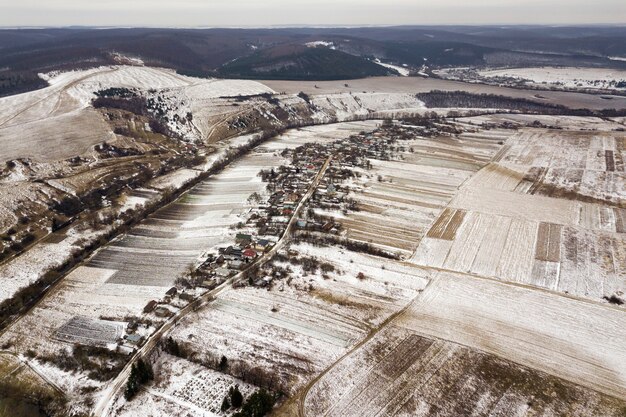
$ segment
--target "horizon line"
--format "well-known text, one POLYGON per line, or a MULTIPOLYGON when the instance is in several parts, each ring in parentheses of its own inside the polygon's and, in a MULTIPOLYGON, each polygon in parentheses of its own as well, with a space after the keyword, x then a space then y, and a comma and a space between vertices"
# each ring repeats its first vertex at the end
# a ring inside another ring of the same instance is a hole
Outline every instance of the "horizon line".
POLYGON ((0 30, 34 30, 57 29, 92 29, 96 30, 117 29, 182 29, 195 30, 218 29, 294 29, 301 28, 318 29, 383 28, 425 28, 448 27, 491 27, 498 28, 521 27, 552 27, 556 28, 577 27, 622 27, 626 28, 626 23, 561 23, 555 24, 543 23, 539 24, 535 23, 516 23, 512 24, 502 23, 470 24, 446 23, 439 24, 297 24, 257 25, 218 25, 204 26, 154 25, 47 25, 18 25, 4 26, 0 25, 0 30))

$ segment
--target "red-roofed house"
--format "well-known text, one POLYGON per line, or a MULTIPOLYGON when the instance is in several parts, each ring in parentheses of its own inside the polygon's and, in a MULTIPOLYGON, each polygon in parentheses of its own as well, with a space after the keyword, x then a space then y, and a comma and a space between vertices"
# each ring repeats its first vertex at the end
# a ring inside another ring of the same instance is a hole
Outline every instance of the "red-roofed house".
POLYGON ((242 254, 244 258, 254 259, 257 255, 257 252, 254 250, 249 248, 244 250, 243 250, 242 254))

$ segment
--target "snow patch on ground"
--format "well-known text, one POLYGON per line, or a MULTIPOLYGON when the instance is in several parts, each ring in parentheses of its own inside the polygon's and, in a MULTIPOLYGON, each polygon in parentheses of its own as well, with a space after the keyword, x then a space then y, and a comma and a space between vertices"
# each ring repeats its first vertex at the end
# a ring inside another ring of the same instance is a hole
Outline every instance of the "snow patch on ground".
POLYGON ((312 48, 323 47, 327 47, 331 49, 335 50, 336 48, 333 42, 325 41, 315 41, 311 42, 305 43, 306 46, 312 48))
POLYGON ((568 68, 546 67, 539 67, 537 68, 519 68, 492 70, 479 71, 480 75, 487 78, 500 77, 508 77, 523 80, 528 80, 530 83, 538 85, 545 84, 552 84, 570 88, 612 88, 621 90, 626 89, 626 87, 618 87, 615 85, 621 81, 626 81, 626 71, 606 68, 568 68))
POLYGON ((382 62, 378 59, 375 59, 374 62, 379 65, 389 69, 392 69, 396 71, 402 76, 409 76, 410 72, 408 68, 401 66, 386 63, 382 62))

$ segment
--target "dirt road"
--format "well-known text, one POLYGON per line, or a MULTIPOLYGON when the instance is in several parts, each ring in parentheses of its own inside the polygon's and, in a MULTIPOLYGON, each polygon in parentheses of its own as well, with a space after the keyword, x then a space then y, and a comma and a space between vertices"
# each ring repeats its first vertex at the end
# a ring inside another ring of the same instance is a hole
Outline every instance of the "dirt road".
MULTIPOLYGON (((107 387, 104 394, 98 402, 93 413, 94 417, 107 417, 110 411, 117 394, 126 383, 132 367, 138 360, 148 356, 152 350, 156 347, 163 336, 189 314, 207 305, 234 283, 242 279, 246 271, 245 270, 225 281, 214 289, 207 292, 179 311, 167 321, 154 333, 148 339, 145 343, 132 357, 115 379, 107 387)), ((325 162, 311 183, 307 191, 302 197, 289 222, 282 237, 272 249, 259 257, 253 265, 262 265, 271 259, 289 240, 290 235, 305 204, 315 191, 329 166, 332 159, 331 155, 325 162)))

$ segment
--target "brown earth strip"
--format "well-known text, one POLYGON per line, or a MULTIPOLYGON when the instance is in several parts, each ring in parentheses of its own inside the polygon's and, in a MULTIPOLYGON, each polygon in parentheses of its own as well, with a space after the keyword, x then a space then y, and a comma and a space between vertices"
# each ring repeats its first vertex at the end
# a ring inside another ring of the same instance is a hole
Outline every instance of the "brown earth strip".
POLYGON ((388 355, 378 365, 379 368, 378 373, 393 380, 397 378, 407 370, 413 363, 417 361, 428 348, 433 344, 433 340, 421 337, 415 334, 411 334, 405 339, 388 355))
POLYGON ((442 236, 442 239, 451 241, 455 239, 458 230, 464 219, 466 212, 462 210, 456 210, 451 220, 448 224, 442 236))
POLYGON ((496 154, 492 159, 491 161, 494 162, 500 162, 504 156, 508 153, 511 148, 511 145, 504 145, 496 154))
POLYGON ((362 211, 370 213, 378 214, 382 214, 385 212, 386 208, 376 205, 366 203, 362 201, 358 201, 357 204, 358 211, 362 211))
POLYGON ((374 235, 370 233, 367 233, 355 231, 349 231, 347 235, 348 238, 351 239, 369 243, 372 244, 396 248, 401 250, 410 251, 414 250, 417 242, 413 240, 407 240, 385 237, 378 235, 374 235))
POLYGON ((605 154, 606 171, 612 172, 615 171, 615 166, 614 155, 612 150, 607 150, 606 149, 605 154))
POLYGON ((532 167, 528 172, 525 179, 533 183, 529 189, 527 193, 530 194, 535 194, 539 188, 542 184, 548 169, 541 167, 532 167))
POLYGON ((535 259, 552 262, 560 262, 561 231, 562 227, 563 226, 549 223, 540 223, 537 235, 537 244, 536 248, 535 259))
POLYGON ((615 164, 615 171, 621 172, 625 172, 624 162, 622 154, 620 151, 613 152, 615 164))
POLYGON ((440 208, 440 204, 433 204, 416 200, 407 199, 398 197, 394 197, 386 195, 373 193, 369 192, 363 192, 360 196, 373 198, 391 202, 400 203, 416 206, 435 209, 440 208))
POLYGON ((451 209, 447 208, 443 210, 443 211, 439 217, 427 233, 427 236, 431 238, 436 238, 441 239, 446 228, 453 216, 455 211, 451 209))
POLYGON ((428 232, 427 237, 451 241, 455 239, 457 231, 464 219, 466 212, 463 210, 454 210, 446 208, 428 232))
POLYGON ((616 232, 619 233, 626 233, 626 209, 617 208, 613 208, 614 213, 615 217, 616 227, 616 232))

